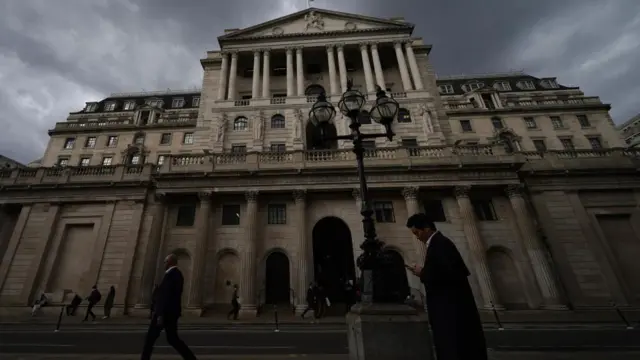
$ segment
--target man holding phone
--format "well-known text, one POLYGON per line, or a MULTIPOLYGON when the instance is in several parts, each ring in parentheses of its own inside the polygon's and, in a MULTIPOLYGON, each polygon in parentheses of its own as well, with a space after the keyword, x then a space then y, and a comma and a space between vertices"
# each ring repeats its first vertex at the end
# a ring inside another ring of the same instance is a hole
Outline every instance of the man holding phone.
POLYGON ((486 343, 481 322, 472 291, 467 278, 470 273, 454 243, 438 231, 435 225, 426 214, 420 213, 412 215, 408 220, 406 224, 418 241, 425 243, 426 249, 426 255, 422 265, 405 265, 414 275, 418 276, 425 287, 428 316, 432 331, 436 355, 439 360, 487 360, 486 343))

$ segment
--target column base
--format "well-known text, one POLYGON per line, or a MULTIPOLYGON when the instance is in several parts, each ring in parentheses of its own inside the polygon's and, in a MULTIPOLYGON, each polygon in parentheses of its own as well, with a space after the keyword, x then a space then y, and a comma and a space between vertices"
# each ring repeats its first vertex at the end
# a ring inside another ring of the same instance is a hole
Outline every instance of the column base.
POLYGON ((541 309, 546 310, 557 310, 555 311, 563 310, 567 310, 569 309, 568 306, 560 304, 545 304, 541 306, 541 309))
POLYGON ((346 316, 348 330, 349 360, 365 360, 411 359, 430 360, 434 359, 433 348, 427 316, 404 304, 372 304, 368 305, 356 304, 346 316))

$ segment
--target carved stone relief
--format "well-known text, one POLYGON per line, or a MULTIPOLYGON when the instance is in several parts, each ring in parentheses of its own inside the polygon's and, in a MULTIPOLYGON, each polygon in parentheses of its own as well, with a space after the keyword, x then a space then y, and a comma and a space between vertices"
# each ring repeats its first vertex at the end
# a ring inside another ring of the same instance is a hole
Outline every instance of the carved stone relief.
POLYGON ((263 138, 264 133, 263 129, 264 125, 264 115, 263 111, 259 111, 258 113, 254 115, 252 120, 254 129, 254 139, 258 140, 262 140, 263 138))
POLYGON ((307 22, 305 30, 308 31, 309 29, 313 29, 324 30, 324 20, 323 20, 321 15, 316 13, 317 12, 313 11, 306 15, 305 16, 304 20, 307 22))
POLYGON ((224 139, 226 127, 227 126, 228 118, 227 114, 225 112, 220 118, 218 125, 216 137, 218 143, 224 143, 224 139))

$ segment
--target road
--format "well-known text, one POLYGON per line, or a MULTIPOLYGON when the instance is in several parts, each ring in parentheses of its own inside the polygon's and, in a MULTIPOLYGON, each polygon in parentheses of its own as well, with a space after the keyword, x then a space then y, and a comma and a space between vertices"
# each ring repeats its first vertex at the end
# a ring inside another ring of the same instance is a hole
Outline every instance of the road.
MULTIPOLYGON (((273 326, 257 325, 183 325, 180 330, 181 336, 196 354, 239 355, 312 355, 317 354, 336 355, 348 353, 346 331, 343 325, 300 324, 282 326, 279 332, 274 332, 273 326)), ((55 333, 50 326, 31 325, 21 326, 5 326, 0 329, 0 353, 7 354, 29 353, 52 354, 139 354, 147 328, 140 325, 113 325, 87 324, 66 327, 55 333)), ((599 353, 618 351, 640 351, 640 330, 616 329, 592 329, 572 330, 552 329, 486 330, 488 347, 497 353, 524 351, 599 353)), ((162 335, 156 346, 156 354, 174 354, 162 335)))

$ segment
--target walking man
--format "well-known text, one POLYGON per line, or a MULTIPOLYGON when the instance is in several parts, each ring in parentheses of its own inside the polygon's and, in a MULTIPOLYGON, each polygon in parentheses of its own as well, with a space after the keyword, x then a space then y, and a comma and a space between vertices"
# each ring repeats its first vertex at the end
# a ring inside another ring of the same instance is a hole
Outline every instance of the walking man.
POLYGON ((438 231, 435 225, 426 214, 418 213, 409 218, 406 225, 420 242, 426 243, 426 257, 421 265, 414 265, 409 268, 421 281, 425 285, 427 308, 437 359, 442 360, 487 360, 486 344, 482 326, 471 288, 468 281, 470 273, 454 243, 438 231))
POLYGON ((313 281, 309 286, 306 293, 306 304, 307 304, 306 308, 301 314, 301 318, 304 319, 307 312, 313 309, 315 314, 316 308, 315 287, 313 281))
POLYGON ((183 275, 177 267, 177 255, 171 254, 166 257, 164 261, 166 272, 156 292, 154 302, 154 312, 149 326, 144 345, 141 360, 150 360, 155 342, 164 328, 167 341, 178 353, 184 360, 195 360, 197 359, 188 347, 178 336, 177 330, 178 320, 181 315, 181 310, 182 306, 181 301, 184 283, 183 275))
POLYGON ((227 319, 230 319, 232 315, 234 320, 238 320, 239 310, 240 312, 240 307, 238 291, 238 285, 234 283, 233 287, 233 291, 231 301, 232 309, 228 312, 227 319))
POLYGON ((104 307, 103 305, 104 314, 103 319, 109 319, 111 314, 111 310, 113 306, 115 297, 115 287, 111 286, 109 291, 105 300, 104 307))
POLYGON ((101 300, 101 294, 98 289, 96 285, 95 284, 92 288, 90 295, 87 298, 88 304, 85 316, 83 320, 83 321, 87 321, 89 316, 91 316, 92 317, 92 321, 95 321, 96 317, 92 310, 95 305, 101 300))

